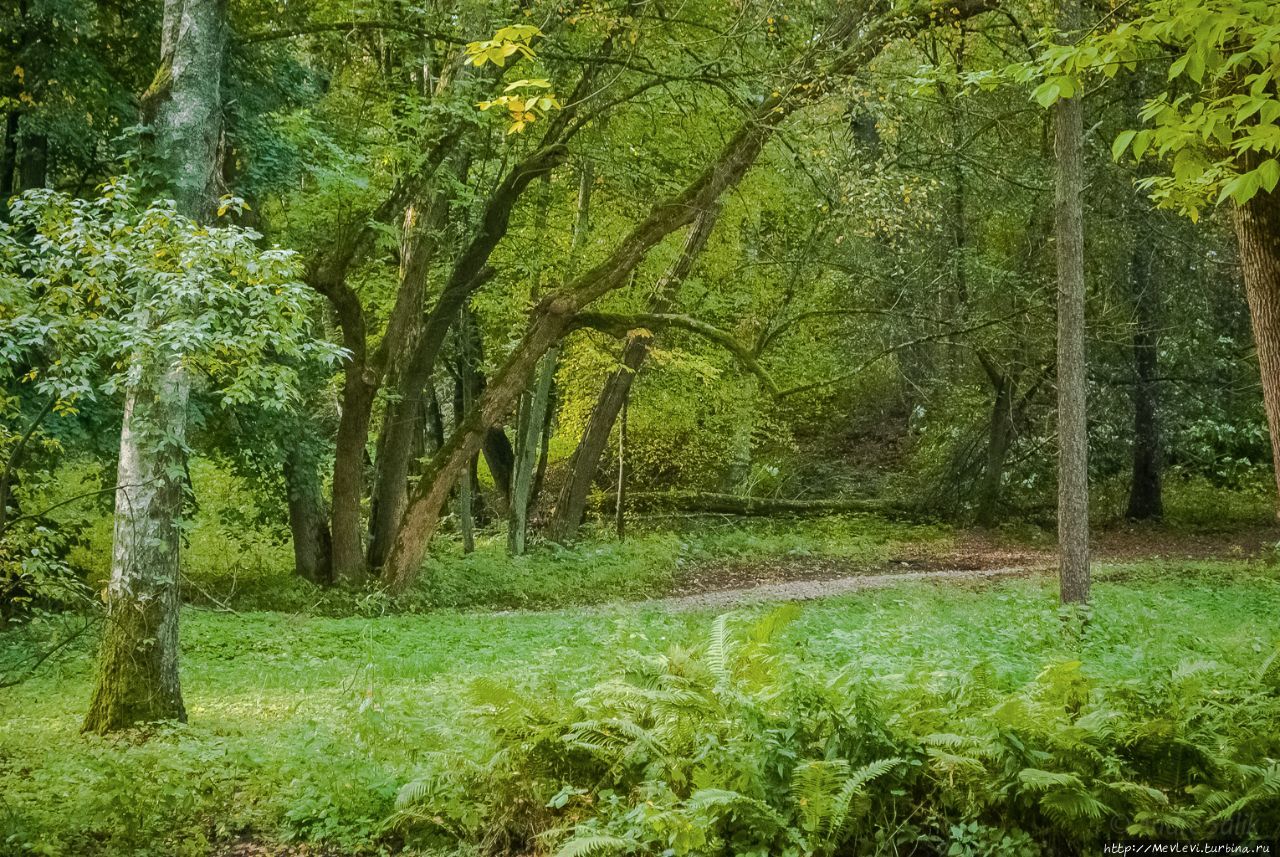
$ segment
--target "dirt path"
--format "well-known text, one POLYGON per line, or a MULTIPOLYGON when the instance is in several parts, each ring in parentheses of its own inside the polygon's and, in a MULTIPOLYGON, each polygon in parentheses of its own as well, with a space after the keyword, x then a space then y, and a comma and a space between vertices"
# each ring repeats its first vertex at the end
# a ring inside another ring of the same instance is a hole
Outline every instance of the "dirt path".
MULTIPOLYGON (((833 557, 758 557, 748 561, 715 562, 685 570, 671 595, 639 603, 674 610, 715 609, 760 602, 812 600, 870 589, 884 588, 908 581, 932 581, 960 584, 1046 572, 1054 568, 1058 559, 1051 547, 1012 543, 980 532, 966 532, 944 545, 927 544, 907 546, 891 559, 868 566, 833 557)), ((1274 551, 1280 532, 1273 526, 1258 527, 1239 532, 1219 534, 1181 533, 1163 527, 1125 527, 1098 533, 1093 549, 1095 561, 1106 563, 1154 560, 1251 559, 1274 551)))
POLYGON ((1025 566, 973 569, 921 570, 887 573, 854 575, 823 579, 804 579, 760 584, 756 586, 712 590, 640 602, 638 606, 657 606, 676 611, 732 607, 737 605, 770 602, 814 600, 863 590, 885 588, 907 581, 972 582, 1035 574, 1037 569, 1025 566))

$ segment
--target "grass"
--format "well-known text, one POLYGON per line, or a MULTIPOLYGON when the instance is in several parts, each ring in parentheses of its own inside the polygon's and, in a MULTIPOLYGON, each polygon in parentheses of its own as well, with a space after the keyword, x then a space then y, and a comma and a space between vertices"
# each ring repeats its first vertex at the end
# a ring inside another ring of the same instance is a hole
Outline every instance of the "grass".
MULTIPOLYGON (((426 770, 451 764, 451 755, 480 753, 481 742, 464 691, 479 677, 521 688, 528 694, 565 694, 598 681, 624 653, 662 651, 672 644, 699 646, 707 637, 711 615, 613 606, 595 609, 506 614, 446 611, 367 618, 257 612, 236 614, 187 608, 183 617, 183 679, 191 724, 111 739, 79 736, 78 728, 89 693, 89 646, 72 647, 33 679, 0 692, 0 853, 93 854, 205 854, 217 843, 238 840, 327 842, 345 852, 377 849, 398 786, 426 770)), ((783 642, 804 663, 847 672, 873 686, 960 681, 996 692, 1011 692, 1031 681, 1046 665, 1077 658, 1086 674, 1111 687, 1168 675, 1183 663, 1212 662, 1211 680, 1228 686, 1249 680, 1280 640, 1280 574, 1271 566, 1244 563, 1136 564, 1101 575, 1092 621, 1081 634, 1064 632, 1051 580, 1028 579, 970 588, 914 584, 811 604, 787 631, 783 642)), ((0 655, 14 656, 55 629, 48 623, 5 638, 0 655)))
MULTIPOLYGON (((902 523, 862 514, 811 519, 740 522, 699 521, 682 533, 650 526, 620 543, 609 534, 587 529, 582 540, 570 550, 548 542, 536 543, 524 557, 508 557, 504 533, 481 533, 474 554, 463 554, 457 539, 439 538, 420 578, 410 593, 393 601, 374 590, 355 597, 356 610, 368 614, 446 609, 550 609, 660 597, 671 590, 684 570, 699 563, 821 555, 867 566, 883 562, 909 544, 944 545, 951 536, 948 527, 902 523)), ((194 556, 189 552, 184 572, 187 599, 207 606, 226 605, 239 610, 268 610, 344 615, 352 612, 352 593, 327 591, 298 580, 288 563, 260 563, 247 574, 205 557, 215 552, 203 550, 194 556)), ((201 531, 198 544, 208 540, 201 531)))

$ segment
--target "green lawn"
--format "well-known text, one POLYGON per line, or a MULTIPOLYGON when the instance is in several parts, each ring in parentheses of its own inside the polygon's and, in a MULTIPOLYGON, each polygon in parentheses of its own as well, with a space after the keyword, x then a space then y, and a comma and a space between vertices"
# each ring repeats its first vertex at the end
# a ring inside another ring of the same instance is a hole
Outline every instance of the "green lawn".
MULTIPOLYGON (((566 694, 604 678, 626 651, 661 652, 672 644, 696 647, 706 640, 712 615, 612 606, 541 613, 486 614, 443 611, 372 618, 333 618, 266 612, 236 614, 189 609, 183 614, 183 678, 190 724, 106 741, 77 733, 89 692, 90 652, 71 651, 19 686, 0 690, 0 851, 58 854, 204 854, 210 842, 307 840, 331 843, 345 851, 375 847, 399 786, 424 770, 450 765, 451 754, 477 754, 485 738, 468 709, 467 688, 480 677, 519 687, 532 695, 566 694)), ((1050 664, 1078 658, 1084 673, 1108 688, 1163 678, 1192 662, 1208 662, 1205 681, 1228 689, 1256 682, 1259 668, 1280 641, 1280 575, 1274 567, 1241 564, 1143 565, 1103 571, 1092 621, 1083 632, 1065 632, 1050 579, 1018 580, 967 588, 914 584, 806 605, 781 642, 798 663, 847 671, 887 694, 906 684, 953 684, 997 693, 1017 691, 1050 664)), ((2 643, 11 657, 30 639, 12 634, 2 643)))

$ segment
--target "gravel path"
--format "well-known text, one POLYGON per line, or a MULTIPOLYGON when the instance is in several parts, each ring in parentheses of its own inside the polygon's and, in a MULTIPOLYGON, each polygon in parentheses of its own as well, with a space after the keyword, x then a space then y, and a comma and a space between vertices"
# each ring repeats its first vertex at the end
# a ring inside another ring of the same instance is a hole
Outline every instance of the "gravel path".
POLYGON ((675 611, 733 607, 744 604, 778 601, 799 601, 823 598, 869 589, 885 588, 906 581, 955 581, 968 582, 1033 574, 1035 569, 1023 566, 973 570, 939 570, 859 575, 820 580, 801 580, 764 584, 752 587, 725 589, 639 602, 637 606, 661 607, 675 611))

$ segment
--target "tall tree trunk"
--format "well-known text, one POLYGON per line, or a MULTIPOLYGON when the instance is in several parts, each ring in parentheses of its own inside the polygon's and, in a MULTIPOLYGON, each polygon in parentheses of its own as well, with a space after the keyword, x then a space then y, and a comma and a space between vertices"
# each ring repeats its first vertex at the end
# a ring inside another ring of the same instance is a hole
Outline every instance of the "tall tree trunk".
MULTIPOLYGON (((610 375, 597 398, 586 427, 569 462, 568 473, 557 498, 550 527, 550 537, 557 542, 566 543, 574 539, 583 519, 589 494, 615 423, 637 373, 648 354, 651 342, 649 334, 637 333, 628 337, 623 347, 619 368, 610 375)), ((673 305, 679 289, 706 243, 716 220, 716 210, 710 210, 699 215, 685 242, 680 255, 657 283, 650 305, 650 312, 666 313, 673 305)))
POLYGON ((185 450, 183 446, 189 385, 186 373, 175 362, 158 383, 150 375, 156 368, 150 367, 126 399, 118 470, 111 578, 107 590, 106 620, 95 685, 84 730, 105 733, 146 721, 186 719, 178 672, 178 651, 180 515, 184 493, 185 450))
MULTIPOLYGON (((164 364, 146 359, 126 395, 118 469, 112 569, 107 592, 106 620, 95 684, 84 730, 102 733, 153 720, 186 718, 178 675, 179 527, 184 491, 186 414, 190 383, 179 356, 170 356, 164 364)), ((180 213, 207 220, 216 201, 217 150, 221 123, 220 79, 227 38, 225 0, 165 0, 160 71, 146 107, 153 117, 155 154, 180 213)))
MULTIPOLYGON (((1260 372, 1262 390, 1273 455, 1273 466, 1276 483, 1280 490, 1280 191, 1267 193, 1260 192, 1246 203, 1235 207, 1233 219, 1239 250, 1260 372)), ((1243 164, 1245 169, 1252 169, 1256 164, 1256 157, 1243 164)), ((1279 505, 1276 519, 1280 519, 1279 505)))
POLYGON ((986 458, 976 514, 976 523, 983 528, 993 527, 998 521, 1003 479, 1008 452, 1014 429, 1014 400, 1015 384, 1012 378, 998 370, 992 362, 988 370, 994 393, 989 425, 986 458))
POLYGON ((1134 381, 1131 392, 1134 410, 1133 466, 1126 515, 1130 520, 1160 519, 1163 515, 1162 492, 1162 454, 1160 424, 1158 410, 1158 352, 1159 294, 1153 289, 1151 274, 1152 250, 1148 243, 1151 239, 1149 231, 1141 228, 1136 231, 1130 266, 1130 283, 1134 313, 1134 329, 1132 337, 1132 350, 1134 365, 1134 381))
POLYGON ((9 199, 14 194, 18 143, 19 119, 20 113, 16 110, 11 109, 6 112, 3 150, 0 153, 0 219, 7 220, 9 215, 8 208, 9 199))
POLYGON ((331 558, 331 539, 328 527, 328 511, 322 492, 319 463, 304 440, 288 442, 283 468, 283 472, 287 495, 288 516, 295 560, 295 573, 314 584, 329 585, 333 582, 331 558))
POLYGON ((377 386, 369 371, 353 364, 345 372, 340 419, 335 446, 331 509, 333 575, 336 582, 356 586, 366 580, 367 572, 362 544, 361 503, 363 494, 365 463, 372 407, 377 386))
MULTIPOLYGON (((475 548, 475 534, 474 501, 476 490, 476 478, 477 456, 473 455, 470 459, 459 485, 456 503, 464 555, 472 553, 475 548)), ((454 390, 454 414, 463 415, 470 407, 473 395, 463 372, 459 371, 454 390)), ((459 363, 467 360, 468 356, 465 352, 460 357, 459 363)))
POLYGON ((517 438, 512 474, 508 523, 508 550, 511 555, 522 555, 525 551, 529 508, 532 500, 534 476, 546 421, 549 417, 549 405, 559 351, 558 345, 554 345, 542 358, 535 373, 534 387, 522 396, 517 425, 517 438))
MULTIPOLYGON (((376 469, 370 501, 369 543, 367 561, 369 569, 378 569, 384 562, 397 521, 403 512, 415 439, 421 436, 422 395, 430 380, 415 373, 408 358, 416 346, 419 330, 403 336, 397 353, 389 355, 387 385, 394 390, 386 405, 375 458, 376 469)), ((443 222, 442 210, 447 208, 447 202, 438 199, 424 206, 412 205, 406 208, 400 277, 400 292, 409 292, 415 326, 420 324, 427 274, 435 246, 435 234, 443 222)))
POLYGON ((40 133, 26 136, 21 151, 21 157, 19 167, 19 190, 24 191, 45 187, 47 183, 48 161, 48 138, 40 133))
MULTIPOLYGON (((1085 332, 1085 298, 1082 195, 1083 187, 1082 147, 1083 129, 1083 108, 1080 95, 1059 101, 1055 107, 1054 133, 1056 170, 1055 223, 1058 293, 1057 369, 1059 458, 1058 535, 1060 559, 1060 599, 1065 603, 1087 603, 1090 593, 1088 496, 1088 461, 1085 332)), ((1061 0, 1059 31, 1073 38, 1079 24, 1080 11, 1079 0, 1061 0)))

